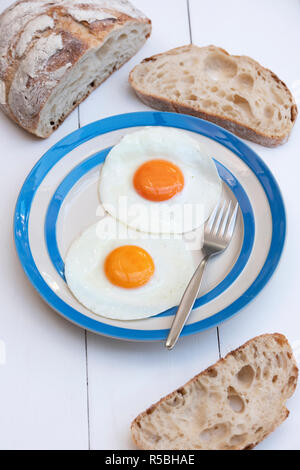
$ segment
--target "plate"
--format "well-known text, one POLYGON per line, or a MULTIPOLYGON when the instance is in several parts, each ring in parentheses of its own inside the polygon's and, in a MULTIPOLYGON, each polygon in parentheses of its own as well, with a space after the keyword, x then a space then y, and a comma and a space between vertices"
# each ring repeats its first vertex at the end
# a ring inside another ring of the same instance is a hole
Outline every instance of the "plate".
POLYGON ((183 129, 208 146, 224 184, 225 190, 238 200, 240 208, 234 237, 227 251, 209 262, 201 292, 187 323, 182 332, 183 336, 193 334, 217 325, 235 314, 255 297, 264 287, 277 267, 283 249, 286 230, 285 208, 279 188, 269 169, 256 153, 239 139, 227 131, 213 124, 191 116, 159 112, 137 112, 110 117, 84 127, 67 136, 48 151, 35 166, 27 178, 21 190, 16 206, 14 224, 15 244, 24 271, 39 294, 55 311, 78 326, 102 335, 127 340, 152 341, 166 339, 175 311, 175 307, 157 316, 142 320, 124 321, 111 320, 94 314, 81 305, 73 296, 66 285, 64 277, 64 258, 71 243, 87 227, 97 221, 102 213, 99 205, 97 188, 100 168, 109 150, 123 136, 146 126, 164 126, 183 129))

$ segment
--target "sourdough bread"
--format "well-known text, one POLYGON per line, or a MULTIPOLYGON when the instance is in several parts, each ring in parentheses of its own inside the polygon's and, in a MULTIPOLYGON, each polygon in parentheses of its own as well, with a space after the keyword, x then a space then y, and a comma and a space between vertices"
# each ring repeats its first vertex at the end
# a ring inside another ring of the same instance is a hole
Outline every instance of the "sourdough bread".
POLYGON ((40 137, 47 137, 60 125, 70 112, 114 71, 120 67, 139 50, 151 33, 151 22, 126 0, 23 0, 15 3, 0 15, 0 107, 15 121, 26 130, 40 137))
POLYGON ((298 375, 298 369, 290 346, 286 338, 279 334, 258 336, 231 353, 223 359, 191 380, 185 385, 164 398, 136 418, 133 422, 131 428, 133 440, 139 448, 153 450, 240 450, 253 448, 287 418, 289 413, 285 406, 285 402, 295 391, 298 375))
POLYGON ((231 56, 224 50, 215 46, 199 47, 192 45, 188 45, 148 58, 134 68, 130 74, 129 80, 138 97, 147 105, 161 110, 189 114, 214 122, 241 137, 269 147, 278 146, 286 141, 294 125, 297 115, 297 107, 293 97, 286 85, 271 71, 263 67, 257 62, 247 56, 231 56))

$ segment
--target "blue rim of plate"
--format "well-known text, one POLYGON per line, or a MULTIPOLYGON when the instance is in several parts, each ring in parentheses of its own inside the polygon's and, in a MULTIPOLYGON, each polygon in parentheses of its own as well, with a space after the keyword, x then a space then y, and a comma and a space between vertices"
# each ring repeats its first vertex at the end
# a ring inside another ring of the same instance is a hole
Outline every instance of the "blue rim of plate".
POLYGON ((95 122, 75 131, 64 138, 50 149, 38 162, 31 171, 22 188, 17 201, 14 220, 14 230, 16 249, 25 273, 42 298, 55 310, 65 318, 81 327, 99 334, 121 339, 145 341, 164 340, 170 330, 164 329, 147 331, 117 327, 105 324, 84 315, 67 304, 56 295, 44 280, 37 268, 32 255, 29 242, 28 226, 31 207, 36 191, 46 175, 61 158, 80 145, 100 135, 124 128, 147 126, 161 126, 174 127, 197 133, 214 140, 230 150, 248 166, 256 176, 264 190, 269 203, 273 225, 271 242, 268 255, 262 268, 255 280, 243 294, 230 305, 212 316, 184 327, 182 336, 193 334, 215 326, 231 317, 256 297, 269 280, 278 265, 284 245, 286 230, 286 220, 284 204, 279 187, 268 167, 255 152, 238 138, 224 129, 212 123, 190 116, 171 113, 149 111, 125 114, 114 116, 95 122))
MULTIPOLYGON (((57 188, 49 203, 45 219, 44 230, 46 246, 53 265, 60 277, 65 281, 65 277, 64 272, 65 268, 64 263, 59 250, 57 239, 57 222, 61 208, 67 196, 74 186, 90 171, 104 162, 107 155, 111 149, 111 147, 98 152, 84 160, 71 170, 61 182, 57 188)), ((251 254, 253 246, 255 234, 255 220, 251 204, 245 191, 239 182, 231 172, 219 162, 215 160, 216 165, 220 176, 233 193, 237 200, 243 217, 243 221, 245 229, 242 246, 238 257, 231 270, 221 282, 214 288, 196 300, 193 309, 197 308, 204 305, 223 293, 239 276, 245 267, 251 254)), ((175 315, 177 307, 173 307, 155 316, 156 317, 175 315)))

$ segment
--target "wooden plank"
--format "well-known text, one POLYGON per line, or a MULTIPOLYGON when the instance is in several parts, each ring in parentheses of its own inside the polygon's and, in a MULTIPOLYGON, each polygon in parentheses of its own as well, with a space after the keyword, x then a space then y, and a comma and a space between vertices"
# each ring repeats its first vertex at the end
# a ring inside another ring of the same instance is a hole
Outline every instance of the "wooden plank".
MULTIPOLYGON (((300 41, 299 21, 300 17, 300 4, 298 0, 283 2, 279 0, 250 0, 242 2, 238 0, 214 0, 208 1, 190 0, 191 21, 193 42, 199 46, 214 44, 223 47, 231 53, 249 55, 273 71, 293 89, 299 99, 300 61, 295 59, 298 55, 298 45, 300 41)), ((297 349, 298 361, 300 357, 300 328, 299 271, 300 257, 299 252, 300 226, 298 200, 300 163, 298 152, 300 144, 299 119, 288 143, 276 149, 267 149, 254 144, 249 144, 264 160, 274 174, 281 188, 286 205, 288 220, 288 234, 284 254, 276 273, 261 294, 237 316, 223 324, 220 328, 221 351, 223 355, 252 337, 262 333, 279 332, 285 334, 297 349)), ((300 443, 299 429, 300 421, 300 390, 298 390, 287 406, 292 411, 289 419, 273 434, 260 445, 259 449, 278 450, 299 449, 300 443)))
MULTIPOLYGON (((75 111, 53 136, 46 140, 39 140, 21 130, 0 112, 0 136, 2 160, 0 194, 0 216, 2 223, 0 234, 0 249, 1 257, 0 284, 1 305, 0 328, 1 355, 0 360, 0 385, 1 391, 0 414, 0 449, 86 449, 88 445, 88 436, 85 351, 84 332, 63 320, 43 302, 28 281, 21 267, 14 248, 12 225, 15 203, 22 184, 32 167, 45 151, 62 137, 78 128, 78 117, 75 111)), ((14 2, 8 0, 1 0, 1 11, 14 2)))
MULTIPOLYGON (((120 342, 88 334, 89 382, 91 441, 91 449, 133 449, 130 437, 130 422, 138 413, 165 394, 179 386, 206 367, 218 359, 218 347, 216 329, 182 340, 172 352, 166 351, 161 343, 145 344, 120 342)), ((134 0, 135 5, 148 15, 153 21, 153 34, 147 44, 132 60, 113 75, 80 106, 80 115, 81 125, 110 115, 149 109, 139 101, 128 85, 128 75, 133 66, 144 58, 171 48, 190 42, 186 0, 151 0, 134 0)))
POLYGON ((113 450, 134 449, 130 434, 130 423, 141 412, 164 396, 182 385, 199 372, 218 360, 218 353, 216 329, 180 340, 173 351, 167 351, 161 343, 129 343, 100 338, 89 333, 88 338, 89 376, 90 417, 91 449, 109 449, 113 450))

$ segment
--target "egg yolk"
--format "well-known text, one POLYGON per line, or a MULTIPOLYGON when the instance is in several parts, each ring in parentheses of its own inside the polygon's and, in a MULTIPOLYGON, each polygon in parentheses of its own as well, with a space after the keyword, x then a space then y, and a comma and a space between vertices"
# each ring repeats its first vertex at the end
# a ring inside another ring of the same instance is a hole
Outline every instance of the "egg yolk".
POLYGON ((161 159, 156 159, 148 161, 139 167, 135 173, 133 181, 134 187, 138 194, 147 200, 159 202, 168 200, 170 199, 183 190, 184 184, 184 177, 182 172, 178 166, 168 161, 161 159))
POLYGON ((128 288, 126 289, 136 288, 144 285, 149 282, 154 273, 155 268, 153 260, 149 253, 140 247, 131 245, 125 245, 127 246, 122 246, 112 251, 107 257, 105 261, 104 268, 106 276, 111 283, 119 287, 128 288))

